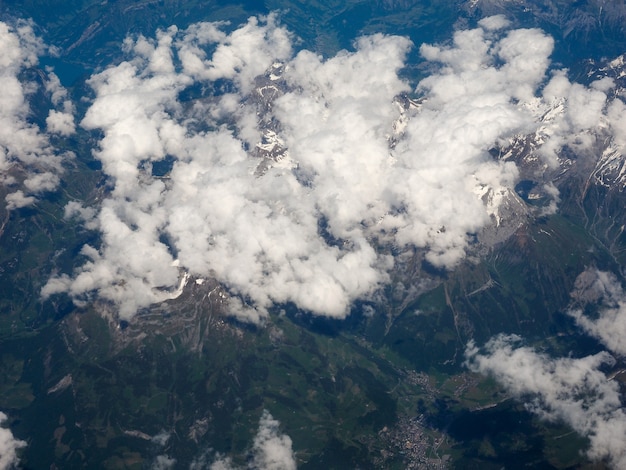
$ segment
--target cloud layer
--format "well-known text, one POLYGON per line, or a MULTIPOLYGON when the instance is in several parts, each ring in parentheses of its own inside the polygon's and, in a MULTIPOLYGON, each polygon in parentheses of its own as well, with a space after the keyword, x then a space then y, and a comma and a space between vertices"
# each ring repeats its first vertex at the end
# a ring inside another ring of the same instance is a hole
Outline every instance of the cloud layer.
MULTIPOLYGON (((7 208, 12 209, 28 206, 34 203, 40 194, 56 189, 61 171, 61 156, 51 147, 48 135, 32 122, 31 110, 28 101, 30 96, 40 85, 33 80, 25 79, 25 71, 36 66, 38 62, 38 57, 46 51, 46 47, 34 33, 31 23, 19 22, 14 26, 0 22, 0 103, 0 184, 7 187, 7 191, 12 191, 6 196, 7 208)), ((56 109, 52 109, 46 121, 47 125, 46 131, 53 134, 68 135, 74 131, 73 114, 73 106, 66 93, 53 71, 49 71, 44 87, 56 109)))
POLYGON ((581 358, 552 358, 520 344, 520 337, 500 335, 490 340, 481 352, 473 343, 466 350, 467 365, 473 371, 494 376, 506 389, 516 397, 525 401, 527 408, 545 420, 565 422, 580 434, 589 438, 590 444, 587 454, 593 460, 606 459, 615 469, 626 468, 626 415, 621 404, 619 386, 600 370, 601 366, 614 363, 612 356, 605 352, 581 358))
MULTIPOLYGON (((82 253, 90 260, 71 274, 52 278, 42 292, 44 297, 66 291, 78 304, 97 298, 117 304, 120 318, 131 318, 138 310, 173 296, 183 274, 217 278, 232 294, 230 312, 250 321, 261 321, 273 303, 292 303, 315 314, 343 319, 355 299, 369 297, 387 282, 395 260, 386 253, 418 247, 432 265, 450 270, 465 257, 473 234, 498 221, 498 206, 513 194, 518 173, 515 163, 495 159, 487 152, 496 145, 506 145, 514 135, 540 132, 540 117, 552 104, 537 91, 546 76, 553 40, 537 29, 508 30, 504 17, 485 18, 476 29, 458 31, 450 45, 423 45, 419 51, 433 72, 413 90, 399 75, 411 42, 403 37, 376 35, 357 39, 354 52, 344 51, 326 60, 305 49, 294 55, 292 35, 272 17, 251 20, 229 33, 218 23, 199 23, 181 32, 173 27, 152 38, 126 39, 127 60, 94 76, 88 81, 97 96, 80 124, 84 129, 101 131, 103 136, 94 152, 109 177, 111 190, 96 211, 71 203, 67 215, 82 217, 87 227, 100 231, 102 242, 99 247, 85 246, 82 253)), ((555 132, 545 138, 562 145, 555 132)), ((596 89, 588 99, 597 100, 596 89)))

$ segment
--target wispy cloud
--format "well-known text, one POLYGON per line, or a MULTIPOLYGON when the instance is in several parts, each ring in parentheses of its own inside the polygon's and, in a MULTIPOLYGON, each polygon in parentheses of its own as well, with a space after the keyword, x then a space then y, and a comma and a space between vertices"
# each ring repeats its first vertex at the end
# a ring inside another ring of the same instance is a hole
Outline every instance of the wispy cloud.
POLYGON ((626 356, 626 294, 616 276, 611 273, 589 268, 577 278, 572 296, 575 302, 575 306, 567 312, 575 319, 577 324, 588 334, 596 338, 612 352, 622 357, 626 356), (590 310, 587 314, 584 310, 590 310))
POLYGON ((613 468, 620 469, 626 467, 626 414, 623 410, 618 383, 610 380, 600 369, 603 365, 615 363, 613 357, 605 352, 581 358, 552 358, 529 347, 521 345, 521 337, 501 335, 491 339, 481 351, 471 342, 466 349, 467 366, 473 371, 491 375, 515 397, 525 402, 528 409, 543 419, 564 422, 580 434, 589 438, 590 445, 586 454, 593 460, 607 459, 613 468))

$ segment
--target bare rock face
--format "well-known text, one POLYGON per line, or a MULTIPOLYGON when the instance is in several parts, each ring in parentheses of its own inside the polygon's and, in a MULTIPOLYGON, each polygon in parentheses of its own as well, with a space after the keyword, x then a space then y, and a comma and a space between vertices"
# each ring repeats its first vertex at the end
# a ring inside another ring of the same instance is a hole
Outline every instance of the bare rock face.
POLYGON ((581 305, 598 302, 604 297, 605 293, 598 281, 598 277, 597 270, 593 268, 588 268, 578 276, 575 282, 575 287, 571 294, 571 296, 574 302, 581 305))
POLYGON ((407 10, 420 3, 419 0, 379 0, 377 3, 379 7, 386 11, 407 10))

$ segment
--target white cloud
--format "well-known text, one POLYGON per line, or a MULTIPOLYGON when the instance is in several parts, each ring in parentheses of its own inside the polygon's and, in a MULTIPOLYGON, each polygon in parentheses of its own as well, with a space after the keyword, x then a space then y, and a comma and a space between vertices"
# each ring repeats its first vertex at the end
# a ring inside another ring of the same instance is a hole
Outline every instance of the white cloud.
POLYGON ((622 155, 624 155, 624 151, 626 148, 626 105, 621 99, 616 99, 611 102, 608 108, 607 114, 616 145, 620 148, 622 155))
MULTIPOLYGON (((184 87, 192 82, 189 76, 168 71, 155 74, 146 40, 142 38, 126 48, 143 51, 135 59, 93 77, 90 81, 98 96, 82 123, 83 127, 103 129, 105 135, 96 154, 114 183, 112 197, 104 202, 97 219, 105 241, 101 252, 88 248, 83 252, 92 259, 71 278, 60 277, 51 281, 43 290, 44 295, 66 290, 77 299, 96 290, 100 297, 120 303, 120 317, 131 317, 139 308, 164 299, 160 286, 173 288, 177 283, 179 270, 172 266, 175 257, 160 240, 162 233, 170 239, 180 264, 191 273, 204 276, 213 273, 234 292, 253 299, 253 310, 233 299, 233 310, 249 318, 261 319, 272 302, 296 301, 300 307, 325 315, 344 316, 355 297, 369 294, 386 279, 387 259, 378 255, 361 232, 351 236, 349 249, 329 245, 318 233, 320 203, 286 166, 273 168, 262 179, 255 176, 254 168, 258 163, 245 153, 241 135, 254 144, 260 140, 255 105, 236 110, 237 134, 218 123, 212 124, 211 116, 222 117, 222 103, 232 110, 233 99, 227 95, 217 102, 197 103, 194 111, 208 122, 185 122, 175 96, 184 87), (148 166, 168 155, 177 159, 166 181, 150 179, 148 166), (193 126, 215 126, 212 132, 193 132, 193 126)), ((264 26, 252 21, 225 41, 245 55, 243 32, 253 30, 252 44, 264 37, 272 38, 269 45, 288 36, 270 20, 264 26)), ((276 58, 262 54, 240 62, 251 78, 270 67, 276 58)), ((382 78, 391 77, 402 89, 407 87, 394 76, 407 46, 391 47, 393 40, 386 39, 387 48, 394 54, 388 59, 394 68, 382 78)), ((380 125, 378 146, 388 158, 387 140, 380 125)), ((190 33, 183 33, 177 45, 189 53, 190 33)), ((394 111, 391 102, 398 86, 387 92, 386 114, 394 111)), ((209 27, 192 27, 194 42, 209 27)), ((374 44, 363 41, 363 47, 374 53, 374 44)), ((361 57, 355 56, 351 61, 366 65, 361 57)), ((206 67, 215 69, 215 58, 206 67)), ((244 97, 240 94, 234 102, 241 102, 244 97)))
POLYGON ((623 138, 623 119, 619 108, 622 103, 619 97, 609 101, 607 94, 614 85, 612 79, 608 78, 595 81, 589 87, 576 83, 571 83, 567 76, 567 70, 558 70, 553 72, 552 76, 542 91, 544 106, 539 108, 543 113, 550 108, 555 109, 561 108, 561 112, 553 113, 551 120, 542 130, 542 136, 545 142, 537 151, 552 167, 558 165, 560 150, 566 145, 580 156, 597 160, 597 140, 609 138, 613 141, 619 151, 623 153, 625 140, 623 138))
MULTIPOLYGON (((295 470, 297 467, 294 454, 292 448, 292 442, 290 437, 281 433, 279 428, 280 424, 267 410, 264 410, 259 423, 259 427, 253 441, 251 452, 251 457, 247 466, 249 469, 260 470, 295 470)), ((211 470, 234 470, 237 468, 233 463, 230 457, 218 455, 210 467, 211 470)))
POLYGON ((75 131, 74 118, 72 114, 61 112, 55 110, 51 110, 46 120, 46 126, 48 131, 52 133, 56 133, 65 136, 72 135, 75 131))
MULTIPOLYGON (((156 39, 141 37, 124 41, 129 60, 91 77, 89 83, 97 95, 80 125, 89 130, 101 130, 103 137, 94 153, 110 178, 112 190, 93 217, 74 207, 67 210, 83 217, 102 234, 101 248, 84 247, 89 261, 72 274, 52 278, 41 294, 68 292, 77 303, 99 298, 117 303, 121 318, 131 318, 139 309, 171 297, 183 271, 200 277, 215 276, 231 293, 231 314, 260 323, 273 303, 292 303, 315 314, 343 318, 356 298, 368 298, 388 282, 393 259, 380 248, 421 249, 430 263, 451 270, 465 257, 472 234, 497 221, 497 205, 512 196, 518 173, 514 163, 495 160, 487 151, 516 135, 537 132, 541 113, 558 96, 567 95, 575 108, 587 107, 596 112, 601 105, 604 85, 589 89, 563 82, 557 73, 542 97, 538 90, 548 68, 553 39, 536 29, 506 31, 507 21, 502 17, 485 18, 476 29, 457 32, 451 45, 423 45, 419 51, 431 65, 433 73, 418 84, 416 101, 405 98, 411 87, 398 76, 412 43, 404 37, 377 35, 357 39, 354 52, 344 51, 326 60, 307 50, 292 55, 291 36, 272 15, 250 21, 227 34, 222 23, 200 23, 181 31, 174 27, 158 33, 156 39), (214 92, 190 102, 179 101, 180 92, 192 86, 207 90, 224 87, 228 93, 214 92), (172 169, 163 177, 152 177, 152 167, 169 160, 172 169)), ((573 114, 554 125, 551 153, 564 143, 565 129, 582 129, 591 123, 573 114)), ((554 212, 559 191, 548 185, 554 194, 554 212)))
POLYGON ((87 229, 94 230, 98 228, 98 222, 96 219, 97 213, 95 209, 91 207, 83 207, 79 202, 75 201, 71 201, 67 203, 64 209, 64 218, 67 219, 76 218, 82 222, 87 229))
POLYGON ((489 341, 482 352, 471 342, 466 349, 467 366, 473 371, 494 376, 511 394, 525 402, 528 409, 544 419, 564 422, 580 434, 589 438, 590 445, 586 454, 593 460, 607 459, 613 468, 620 469, 626 467, 626 414, 622 408, 618 383, 608 379, 599 368, 606 364, 614 364, 614 359, 606 352, 581 358, 553 358, 535 351, 531 348, 519 345, 520 338, 514 335, 508 336, 500 335, 489 341))
MULTIPOLYGON (((45 46, 35 35, 31 24, 27 22, 18 22, 14 27, 0 21, 0 81, 3 85, 0 89, 0 176, 4 184, 14 184, 18 180, 24 179, 25 188, 19 189, 7 196, 7 208, 12 209, 32 205, 40 193, 54 190, 58 184, 58 174, 62 173, 61 158, 51 146, 47 136, 35 125, 29 121, 31 112, 28 102, 29 95, 37 84, 21 81, 22 73, 27 69, 37 65, 38 58, 45 50, 45 46)), ((73 131, 72 104, 68 101, 63 112, 52 111, 48 119, 48 129, 66 136, 73 131)), ((64 96, 64 91, 57 78, 51 73, 47 89, 55 106, 64 96)))
POLYGON ((573 308, 567 312, 575 319, 577 324, 588 334, 596 338, 612 352, 621 356, 626 356, 626 295, 620 283, 612 273, 600 271, 596 269, 588 269, 579 276, 576 281, 575 290, 572 294, 579 307, 595 303, 597 311, 595 317, 591 317, 585 314, 583 308, 573 308))
POLYGON ((168 470, 176 468, 176 459, 170 457, 165 455, 158 455, 151 466, 152 470, 168 470))
POLYGON ((279 427, 280 423, 272 417, 268 411, 264 410, 263 414, 260 420, 258 431, 254 439, 253 448, 253 459, 252 468, 267 470, 296 470, 296 464, 292 448, 292 442, 289 436, 279 433, 279 427))
MULTIPOLYGON (((230 457, 219 456, 214 462, 212 462, 209 468, 211 470, 232 470, 236 469, 230 457)), ((193 466, 192 464, 192 468, 205 468, 204 466, 200 467, 200 462, 199 465, 193 466)), ((201 462, 204 463, 206 462, 201 462)))
POLYGON ((14 209, 18 209, 23 207, 27 207, 33 204, 37 199, 33 196, 26 196, 22 190, 18 190, 14 192, 7 195, 5 199, 7 204, 6 208, 10 210, 14 209))
POLYGON ((286 29, 278 27, 277 15, 272 14, 260 19, 252 16, 246 23, 227 35, 218 29, 223 23, 199 23, 189 28, 180 44, 180 55, 185 72, 197 79, 205 80, 232 79, 244 94, 250 92, 255 78, 263 73, 273 61, 287 59, 291 54, 291 36, 286 29), (209 44, 216 44, 212 57, 208 60, 204 49, 209 44))
MULTIPOLYGON (((0 470, 6 470, 14 468, 18 464, 19 460, 16 452, 27 445, 26 442, 15 438, 10 430, 5 428, 0 427, 0 470)), ((8 419, 5 413, 0 412, 0 426, 8 419)))
POLYGON ((497 30, 502 29, 510 25, 510 21, 503 15, 495 15, 480 19, 479 24, 484 30, 497 30))
POLYGON ((171 434, 165 431, 163 431, 153 436, 152 435, 151 441, 156 444, 160 446, 165 446, 170 439, 171 435, 171 434))
POLYGON ((75 108, 72 102, 69 98, 67 91, 62 85, 59 78, 50 67, 46 67, 47 79, 45 86, 46 90, 50 97, 52 104, 60 109, 51 109, 46 120, 46 128, 48 132, 65 136, 69 136, 75 132, 74 114, 75 108))

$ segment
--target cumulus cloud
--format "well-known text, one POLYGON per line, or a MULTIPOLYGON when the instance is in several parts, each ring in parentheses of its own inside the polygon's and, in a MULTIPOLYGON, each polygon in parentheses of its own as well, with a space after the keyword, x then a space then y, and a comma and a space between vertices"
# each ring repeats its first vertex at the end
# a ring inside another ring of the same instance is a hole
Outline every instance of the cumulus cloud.
MULTIPOLYGON (((553 39, 537 29, 507 30, 508 21, 501 16, 484 19, 476 29, 458 31, 450 45, 423 45, 419 50, 433 72, 414 89, 399 75, 411 44, 407 38, 377 34, 356 40, 353 50, 325 59, 305 49, 294 55, 291 35, 271 14, 227 32, 224 23, 200 23, 181 31, 174 27, 158 32, 155 38, 128 38, 124 45, 128 60, 91 77, 88 82, 97 94, 80 125, 88 130, 100 130, 103 136, 94 152, 109 177, 111 191, 92 216, 73 205, 69 210, 102 234, 100 247, 85 246, 82 252, 89 260, 74 273, 52 278, 42 291, 43 297, 66 291, 78 303, 97 298, 116 303, 121 318, 130 318, 140 309, 173 296, 183 274, 217 278, 231 294, 230 312, 242 319, 261 322, 272 304, 290 302, 314 314, 343 318, 356 298, 368 298, 387 283, 394 261, 386 251, 420 249, 429 263, 450 270, 465 257, 473 234, 497 221, 498 205, 511 196, 519 173, 514 163, 494 159, 487 151, 517 134, 538 132, 540 108, 559 93, 570 93, 574 85, 558 87, 556 80, 543 97, 539 91, 549 65, 553 39)), ((581 92, 580 107, 595 105, 606 84, 581 92)), ((583 128, 590 123, 572 114, 571 125, 583 128)))
POLYGON ((618 383, 609 380, 600 368, 604 365, 611 365, 615 362, 611 355, 605 352, 581 358, 552 358, 520 344, 520 337, 500 335, 490 340, 481 351, 471 342, 466 349, 467 366, 473 371, 494 376, 511 394, 525 402, 528 409, 544 419, 566 423, 581 435, 588 437, 590 444, 586 454, 593 460, 606 459, 613 468, 626 468, 626 416, 621 403, 618 383))
MULTIPOLYGON (((22 21, 13 26, 0 21, 0 80, 2 84, 0 91, 0 178, 5 185, 12 185, 24 179, 24 187, 7 195, 7 208, 12 209, 32 205, 39 194, 56 188, 59 182, 58 175, 62 172, 61 157, 51 146, 48 138, 31 120, 31 111, 28 101, 29 95, 38 85, 32 82, 24 81, 24 71, 37 65, 38 58, 46 49, 40 39, 34 34, 32 24, 22 21)), ((73 106, 69 100, 65 100, 61 111, 52 110, 48 117, 47 124, 49 130, 66 136, 73 132, 73 106)), ((60 100, 66 97, 66 93, 55 75, 50 72, 50 80, 46 88, 54 104, 61 105, 60 100)))
POLYGON ((616 276, 611 273, 591 268, 584 272, 577 278, 572 296, 577 306, 569 310, 568 314, 572 316, 580 327, 588 334, 596 338, 611 351, 620 356, 626 356, 626 295, 616 276), (585 310, 591 310, 596 312, 585 312, 585 310))
MULTIPOLYGON (((27 445, 24 441, 15 438, 10 430, 5 428, 0 427, 0 470, 7 470, 13 468, 18 464, 19 460, 16 452, 27 445)), ((6 414, 0 412, 0 425, 6 422, 8 418, 6 414)))
POLYGON ((74 118, 72 114, 67 113, 54 110, 51 110, 46 120, 46 125, 49 132, 58 134, 64 136, 68 136, 75 132, 74 118))
POLYGON ((291 35, 287 30, 278 26, 277 16, 272 14, 262 19, 262 24, 257 17, 252 17, 244 24, 230 34, 226 34, 219 29, 224 23, 199 23, 190 27, 179 44, 179 50, 184 72, 197 79, 212 81, 219 79, 232 79, 240 90, 245 94, 251 91, 255 78, 265 72, 269 64, 276 60, 284 60, 291 56, 291 35), (207 59, 206 45, 215 45, 212 57, 207 59))
POLYGON ((51 109, 46 120, 46 128, 48 132, 65 136, 69 136, 75 132, 74 114, 75 110, 74 104, 69 97, 67 91, 62 85, 59 78, 54 72, 52 68, 47 67, 47 81, 44 88, 49 93, 52 104, 59 109, 51 109))
MULTIPOLYGON (((281 433, 279 428, 280 424, 267 410, 264 410, 259 423, 259 427, 253 442, 251 452, 251 457, 247 466, 249 469, 262 470, 295 470, 297 467, 292 448, 292 442, 290 437, 281 433)), ((233 470, 237 468, 233 463, 231 457, 219 457, 210 466, 210 470, 233 470)))
POLYGON ((33 204, 37 199, 33 196, 26 196, 22 190, 18 190, 14 192, 7 195, 5 199, 7 204, 6 206, 8 210, 14 209, 18 209, 23 207, 27 207, 33 204))
POLYGON ((292 448, 292 442, 289 436, 279 433, 279 427, 280 423, 272 417, 273 416, 265 409, 260 420, 258 431, 254 439, 253 448, 253 468, 272 470, 296 470, 296 464, 292 448))

